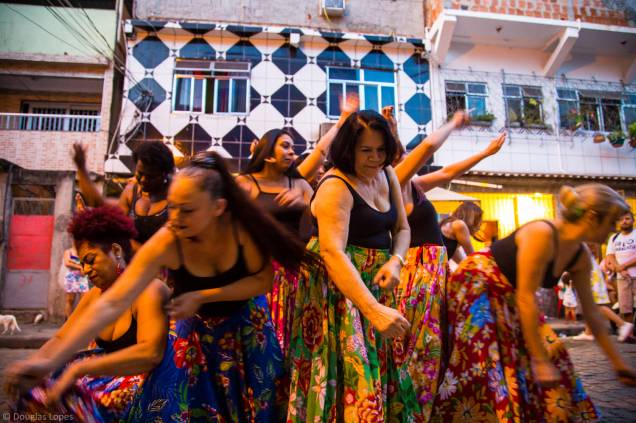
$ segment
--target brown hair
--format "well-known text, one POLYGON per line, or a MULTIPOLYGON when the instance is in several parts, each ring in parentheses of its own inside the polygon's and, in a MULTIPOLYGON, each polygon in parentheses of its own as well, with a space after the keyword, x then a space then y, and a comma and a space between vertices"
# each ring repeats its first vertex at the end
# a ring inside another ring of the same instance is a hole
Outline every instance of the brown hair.
POLYGON ((227 202, 227 210, 231 213, 233 218, 243 226, 263 256, 267 258, 272 258, 287 268, 297 269, 302 260, 312 265, 317 263, 317 256, 305 249, 305 244, 248 197, 244 190, 240 188, 229 171, 223 158, 215 152, 204 152, 193 156, 187 165, 180 171, 179 176, 200 178, 201 190, 208 191, 213 198, 224 198, 227 202))
POLYGON ((572 222, 576 222, 584 215, 586 211, 592 211, 597 214, 599 221, 603 220, 606 216, 611 215, 618 217, 630 211, 630 207, 622 197, 617 192, 605 185, 594 183, 589 184, 584 184, 576 187, 564 186, 559 190, 559 211, 562 217, 567 221, 572 222))
POLYGON ((478 231, 482 222, 483 210, 478 205, 473 202, 468 201, 464 201, 461 205, 456 208, 449 217, 445 218, 440 224, 440 227, 447 223, 457 220, 462 220, 467 226, 471 235, 478 231))

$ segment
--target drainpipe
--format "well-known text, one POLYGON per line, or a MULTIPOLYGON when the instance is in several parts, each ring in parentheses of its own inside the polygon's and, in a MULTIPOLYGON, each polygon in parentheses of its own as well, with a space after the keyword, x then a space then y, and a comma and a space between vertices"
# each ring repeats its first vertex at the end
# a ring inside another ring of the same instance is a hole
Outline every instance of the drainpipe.
POLYGON ((3 296, 7 270, 7 263, 9 244, 9 234, 11 214, 12 195, 11 188, 13 177, 14 164, 10 163, 8 168, 7 177, 5 185, 5 192, 3 208, 2 237, 0 241, 4 247, 2 254, 2 265, 0 269, 0 307, 3 303, 3 296))

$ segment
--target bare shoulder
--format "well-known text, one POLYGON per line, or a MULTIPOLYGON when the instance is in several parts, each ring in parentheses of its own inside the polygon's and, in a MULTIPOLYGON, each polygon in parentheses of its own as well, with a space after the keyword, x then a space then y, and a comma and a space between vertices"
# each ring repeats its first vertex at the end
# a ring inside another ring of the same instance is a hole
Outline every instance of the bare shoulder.
POLYGON ((549 224, 544 221, 537 221, 526 224, 517 231, 515 240, 519 248, 523 248, 526 247, 537 252, 541 256, 548 257, 554 255, 554 238, 553 229, 549 224))
POLYGON ((150 302, 158 302, 162 304, 170 297, 171 293, 170 288, 162 281, 158 279, 155 279, 149 283, 149 284, 135 302, 135 307, 139 306, 138 305, 150 302))

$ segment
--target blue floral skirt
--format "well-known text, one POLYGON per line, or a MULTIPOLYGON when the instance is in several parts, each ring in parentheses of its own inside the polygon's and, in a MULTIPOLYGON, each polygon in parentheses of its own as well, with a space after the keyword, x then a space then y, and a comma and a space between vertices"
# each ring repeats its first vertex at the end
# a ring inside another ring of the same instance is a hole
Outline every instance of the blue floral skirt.
POLYGON ((156 421, 173 422, 271 422, 283 421, 286 411, 283 381, 283 357, 271 320, 265 296, 250 299, 242 308, 232 315, 224 317, 204 317, 197 316, 171 323, 167 348, 162 361, 149 376, 134 404, 129 417, 129 421, 142 422, 156 421))

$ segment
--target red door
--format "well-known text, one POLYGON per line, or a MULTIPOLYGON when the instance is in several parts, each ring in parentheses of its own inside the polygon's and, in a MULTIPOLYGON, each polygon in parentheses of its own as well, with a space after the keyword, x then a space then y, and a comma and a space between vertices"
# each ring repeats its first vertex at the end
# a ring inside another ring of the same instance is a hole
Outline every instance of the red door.
POLYGON ((48 300, 48 289, 51 251, 54 226, 54 215, 13 215, 11 218, 9 240, 9 248, 7 256, 7 271, 3 295, 3 308, 46 308, 48 300))

